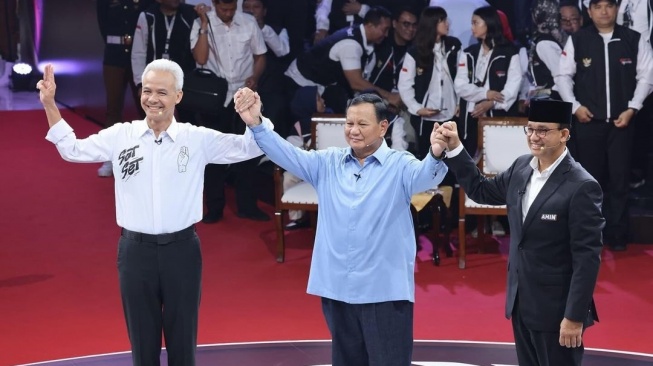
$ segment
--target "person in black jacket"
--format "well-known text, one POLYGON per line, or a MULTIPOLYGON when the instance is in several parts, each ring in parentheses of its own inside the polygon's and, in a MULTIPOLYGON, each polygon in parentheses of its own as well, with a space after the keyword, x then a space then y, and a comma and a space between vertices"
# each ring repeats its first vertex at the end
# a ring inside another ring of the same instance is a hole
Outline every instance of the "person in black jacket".
POLYGON ((607 222, 604 234, 606 243, 612 250, 625 250, 628 239, 628 203, 629 179, 633 138, 633 119, 651 90, 653 63, 651 47, 640 34, 616 23, 618 7, 615 0, 591 0, 589 10, 593 24, 574 33, 566 43, 560 62, 559 73, 554 79, 562 99, 573 104, 575 118, 573 126, 574 156, 601 184, 607 198, 603 207, 607 222))

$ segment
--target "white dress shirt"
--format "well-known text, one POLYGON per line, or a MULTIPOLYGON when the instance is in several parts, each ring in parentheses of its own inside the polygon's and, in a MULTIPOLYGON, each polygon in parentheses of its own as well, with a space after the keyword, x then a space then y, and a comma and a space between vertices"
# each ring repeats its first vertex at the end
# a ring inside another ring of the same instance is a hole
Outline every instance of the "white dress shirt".
MULTIPOLYGON (((225 102, 225 108, 231 102, 234 93, 245 84, 246 79, 254 75, 254 55, 264 55, 267 51, 262 33, 254 17, 248 14, 236 12, 230 25, 225 24, 219 19, 213 10, 207 13, 211 29, 208 34, 209 54, 205 67, 228 81, 228 90, 225 102)), ((199 17, 194 22, 190 37, 190 48, 194 48, 199 38, 199 32, 201 25, 199 17)))
POLYGON ((174 118, 168 129, 159 135, 160 143, 155 141, 155 135, 144 120, 116 124, 84 139, 78 139, 70 126, 62 119, 48 130, 46 139, 54 144, 64 160, 74 162, 112 162, 115 183, 116 219, 119 226, 129 230, 149 234, 159 234, 179 231, 201 220, 203 211, 203 187, 205 166, 210 163, 219 164, 230 164, 254 158, 262 154, 249 128, 243 135, 225 134, 214 130, 178 122, 174 118))

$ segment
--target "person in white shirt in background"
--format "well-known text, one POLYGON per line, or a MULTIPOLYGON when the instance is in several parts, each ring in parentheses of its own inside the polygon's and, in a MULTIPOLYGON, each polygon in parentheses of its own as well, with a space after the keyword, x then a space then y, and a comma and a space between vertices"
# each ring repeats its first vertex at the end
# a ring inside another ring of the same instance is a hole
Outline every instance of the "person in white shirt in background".
POLYGON ((142 78, 141 105, 146 114, 146 119, 116 124, 84 139, 78 139, 73 130, 61 116, 55 102, 56 87, 52 65, 46 65, 43 79, 37 85, 50 128, 45 138, 54 144, 64 160, 83 163, 111 161, 114 168, 117 224, 123 229, 119 240, 117 263, 123 307, 132 348, 133 365, 158 365, 164 332, 169 366, 194 366, 201 282, 202 259, 199 240, 194 226, 202 217, 202 200, 204 169, 207 164, 229 164, 253 158, 263 154, 248 128, 243 135, 229 134, 176 121, 174 115, 175 107, 183 97, 183 70, 171 60, 160 59, 151 62, 145 69, 142 78))
POLYGON ((454 81, 457 69, 457 64, 461 51, 461 43, 457 38, 448 36, 449 29, 448 14, 442 7, 428 7, 421 12, 417 28, 417 33, 412 46, 406 54, 399 77, 398 86, 400 95, 410 114, 410 121, 417 137, 417 157, 422 158, 428 154, 430 133, 436 122, 446 122, 458 117, 458 98, 454 89, 454 81))

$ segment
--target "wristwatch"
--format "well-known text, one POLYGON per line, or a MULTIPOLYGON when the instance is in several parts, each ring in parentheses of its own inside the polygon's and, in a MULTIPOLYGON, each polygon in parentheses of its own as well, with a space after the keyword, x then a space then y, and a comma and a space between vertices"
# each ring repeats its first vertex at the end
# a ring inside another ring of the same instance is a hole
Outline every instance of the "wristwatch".
POLYGON ((199 31, 199 35, 206 34, 208 33, 208 29, 200 29, 199 31))
POLYGON ((635 108, 630 107, 627 109, 630 109, 634 111, 634 114, 637 114, 639 110, 635 108))

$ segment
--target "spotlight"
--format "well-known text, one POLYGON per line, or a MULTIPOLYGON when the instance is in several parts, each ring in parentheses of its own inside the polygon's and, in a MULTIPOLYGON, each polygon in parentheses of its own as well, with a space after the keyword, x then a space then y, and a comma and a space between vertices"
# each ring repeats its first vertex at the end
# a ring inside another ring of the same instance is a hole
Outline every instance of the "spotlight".
POLYGON ((12 89, 16 91, 25 91, 35 89, 31 84, 33 79, 32 75, 33 69, 29 64, 23 63, 16 63, 12 69, 12 73, 11 77, 12 81, 12 89))

